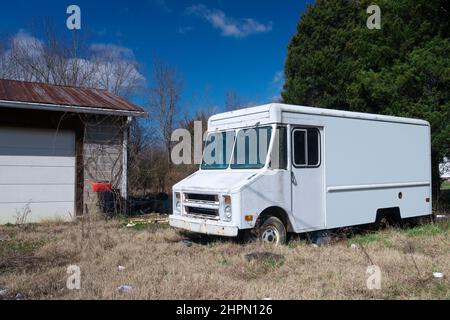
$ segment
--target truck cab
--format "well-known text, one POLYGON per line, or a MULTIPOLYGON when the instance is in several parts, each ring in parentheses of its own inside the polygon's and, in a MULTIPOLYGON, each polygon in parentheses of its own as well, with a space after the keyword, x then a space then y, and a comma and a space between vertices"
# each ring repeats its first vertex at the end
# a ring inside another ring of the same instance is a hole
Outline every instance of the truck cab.
MULTIPOLYGON (((260 238, 267 242, 277 244, 285 242, 287 232, 298 232, 324 228, 324 221, 305 212, 302 219, 296 220, 292 213, 292 191, 299 185, 295 182, 296 176, 296 166, 304 168, 308 167, 310 172, 303 179, 311 181, 307 185, 319 188, 315 194, 313 189, 305 189, 296 199, 308 200, 311 205, 320 203, 322 173, 319 160, 320 146, 320 129, 302 126, 297 128, 293 136, 302 141, 295 163, 290 159, 292 154, 290 132, 294 127, 281 121, 278 108, 266 106, 231 112, 212 117, 209 121, 203 160, 199 171, 173 186, 173 214, 170 218, 171 226, 199 233, 231 237, 235 237, 244 230, 255 230, 260 238), (307 144, 309 138, 309 151, 307 144)), ((318 207, 311 212, 319 213, 322 208, 318 207)))

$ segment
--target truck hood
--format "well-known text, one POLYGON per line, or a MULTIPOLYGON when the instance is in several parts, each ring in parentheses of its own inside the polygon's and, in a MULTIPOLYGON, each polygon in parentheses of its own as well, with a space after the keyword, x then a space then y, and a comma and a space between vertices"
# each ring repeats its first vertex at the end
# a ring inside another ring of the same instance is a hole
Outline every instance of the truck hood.
POLYGON ((228 193, 234 189, 241 187, 249 183, 261 170, 230 171, 208 170, 199 171, 180 182, 173 187, 174 191, 200 191, 224 193, 228 193))

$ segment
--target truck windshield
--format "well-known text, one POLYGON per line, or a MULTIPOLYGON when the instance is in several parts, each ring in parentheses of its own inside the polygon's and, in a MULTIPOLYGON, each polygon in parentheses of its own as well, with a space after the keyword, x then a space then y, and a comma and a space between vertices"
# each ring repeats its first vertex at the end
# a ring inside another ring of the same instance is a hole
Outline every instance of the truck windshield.
POLYGON ((229 167, 232 169, 260 169, 264 167, 266 162, 272 131, 271 126, 264 127, 243 129, 235 131, 212 133, 208 135, 205 147, 203 159, 201 167, 202 170, 223 170, 229 167))
POLYGON ((264 167, 266 162, 271 137, 272 129, 271 127, 262 127, 258 128, 252 128, 239 130, 236 139, 231 166, 232 169, 260 169, 264 167))
POLYGON ((220 170, 227 169, 229 166, 231 155, 235 141, 236 137, 236 131, 226 131, 228 132, 213 133, 209 134, 206 142, 202 164, 201 166, 202 170, 220 170))

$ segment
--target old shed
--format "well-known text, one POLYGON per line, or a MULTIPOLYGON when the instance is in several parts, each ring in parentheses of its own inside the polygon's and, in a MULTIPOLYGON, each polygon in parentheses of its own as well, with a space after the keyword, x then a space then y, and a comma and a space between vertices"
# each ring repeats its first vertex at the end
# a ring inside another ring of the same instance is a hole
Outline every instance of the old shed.
POLYGON ((145 116, 145 110, 105 90, 100 90, 7 80, 0 80, 0 224, 22 222, 38 222, 50 219, 72 220, 74 217, 98 210, 97 196, 92 189, 92 182, 108 182, 112 184, 116 193, 123 199, 127 198, 128 183, 127 174, 128 144, 129 126, 133 117, 145 116))

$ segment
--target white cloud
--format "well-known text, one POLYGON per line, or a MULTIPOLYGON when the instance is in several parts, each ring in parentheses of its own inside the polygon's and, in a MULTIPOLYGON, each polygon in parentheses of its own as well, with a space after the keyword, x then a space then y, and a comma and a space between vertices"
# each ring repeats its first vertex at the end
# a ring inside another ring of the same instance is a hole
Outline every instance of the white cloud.
POLYGON ((244 38, 251 35, 255 34, 268 32, 272 30, 272 23, 263 24, 251 18, 237 19, 227 16, 223 11, 216 9, 210 9, 201 4, 191 6, 187 9, 187 13, 201 17, 210 23, 215 28, 221 30, 222 35, 226 37, 244 38))
POLYGON ((283 87, 285 79, 284 71, 282 70, 278 70, 273 77, 270 85, 271 89, 270 90, 274 92, 274 95, 270 98, 271 102, 273 102, 277 103, 282 101, 282 97, 281 94, 283 87))
POLYGON ((282 70, 280 70, 275 73, 275 74, 272 81, 272 85, 277 86, 281 86, 284 81, 284 71, 282 70))
POLYGON ((95 43, 90 46, 90 51, 96 55, 99 56, 103 56, 103 57, 107 56, 111 57, 115 59, 127 59, 125 60, 135 59, 134 53, 131 49, 113 44, 112 44, 95 43))

